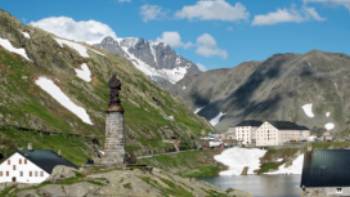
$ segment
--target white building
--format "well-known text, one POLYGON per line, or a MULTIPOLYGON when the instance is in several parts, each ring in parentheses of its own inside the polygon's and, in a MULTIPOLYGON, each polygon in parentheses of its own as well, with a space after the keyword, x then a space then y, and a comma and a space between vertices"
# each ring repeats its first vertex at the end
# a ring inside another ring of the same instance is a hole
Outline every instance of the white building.
POLYGON ((256 135, 256 146, 274 146, 281 145, 288 142, 295 142, 307 140, 310 135, 310 132, 308 128, 296 124, 288 121, 272 121, 268 122, 266 121, 255 131, 256 135))
POLYGON ((5 160, 0 164, 0 183, 19 183, 34 184, 38 184, 43 182, 49 178, 55 166, 60 165, 76 168, 74 164, 66 160, 54 152, 49 150, 25 150, 21 151, 17 151, 5 160))
POLYGON ((228 137, 235 139, 238 142, 245 145, 252 144, 254 144, 256 139, 256 135, 255 133, 258 128, 262 125, 262 121, 252 120, 245 120, 247 121, 243 121, 235 126, 234 128, 231 128, 227 131, 233 136, 228 135, 228 137))

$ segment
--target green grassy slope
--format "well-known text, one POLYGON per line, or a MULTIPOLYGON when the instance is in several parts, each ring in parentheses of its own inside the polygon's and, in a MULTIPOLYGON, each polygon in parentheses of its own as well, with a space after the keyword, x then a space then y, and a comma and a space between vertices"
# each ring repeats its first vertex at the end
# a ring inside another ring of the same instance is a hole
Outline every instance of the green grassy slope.
POLYGON ((134 68, 132 64, 123 58, 106 54, 105 56, 95 53, 91 47, 89 51, 90 58, 83 58, 74 50, 65 45, 62 49, 56 42, 51 34, 29 26, 24 26, 6 13, 0 11, 0 37, 8 39, 15 47, 24 48, 32 61, 28 61, 19 56, 0 47, 0 139, 4 143, 10 146, 0 146, 0 153, 6 153, 31 141, 37 149, 41 147, 60 149, 64 155, 69 156, 69 147, 82 145, 80 150, 70 150, 80 157, 73 159, 80 163, 85 155, 89 155, 89 148, 83 148, 90 145, 92 139, 96 138, 101 146, 103 142, 105 113, 108 99, 108 90, 107 83, 112 73, 116 73, 123 83, 121 96, 123 105, 125 109, 125 121, 127 136, 127 150, 138 155, 154 152, 162 152, 173 149, 173 145, 163 141, 167 139, 180 139, 184 148, 194 146, 195 139, 201 134, 208 132, 211 128, 204 120, 196 116, 181 103, 159 88, 140 72, 134 68), (67 95, 77 104, 85 108, 90 116, 94 125, 85 124, 73 114, 60 105, 33 82, 40 76, 45 76, 53 80, 61 89, 67 95), (42 137, 34 140, 35 131, 25 133, 17 129, 8 130, 1 128, 8 125, 38 130, 62 133, 62 135, 53 135, 48 138, 42 137), (78 78, 75 73, 74 68, 80 68, 81 63, 87 63, 92 73, 92 81, 88 83, 78 78), (70 139, 64 134, 78 134, 80 139, 70 139), (23 36, 22 31, 30 32, 31 38, 27 39, 23 36), (174 116, 174 121, 167 117, 174 116))

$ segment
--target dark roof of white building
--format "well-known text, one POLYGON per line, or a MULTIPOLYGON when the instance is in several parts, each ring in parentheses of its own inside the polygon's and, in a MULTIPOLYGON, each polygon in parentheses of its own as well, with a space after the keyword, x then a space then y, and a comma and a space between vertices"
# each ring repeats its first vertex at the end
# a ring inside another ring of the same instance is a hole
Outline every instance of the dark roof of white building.
POLYGON ((269 123, 270 123, 275 127, 280 130, 310 130, 307 127, 299 125, 295 123, 288 121, 269 121, 269 123))
POLYGON ((240 126, 249 126, 258 127, 262 125, 263 123, 262 121, 256 120, 245 120, 236 125, 237 127, 240 126))
POLYGON ((341 149, 337 150, 315 150, 311 152, 306 153, 305 156, 302 174, 301 187, 339 187, 350 186, 350 150, 341 149))
POLYGON ((20 154, 44 170, 48 173, 51 174, 55 166, 62 165, 74 168, 77 168, 77 166, 71 162, 65 159, 56 153, 50 150, 42 150, 34 149, 32 150, 22 150, 16 151, 20 154))
MULTIPOLYGON (((275 127, 280 130, 309 130, 307 127, 299 125, 295 123, 288 121, 267 121, 270 123, 275 127)), ((257 120, 245 120, 236 125, 236 127, 243 126, 247 126, 260 127, 263 123, 263 121, 257 120)))

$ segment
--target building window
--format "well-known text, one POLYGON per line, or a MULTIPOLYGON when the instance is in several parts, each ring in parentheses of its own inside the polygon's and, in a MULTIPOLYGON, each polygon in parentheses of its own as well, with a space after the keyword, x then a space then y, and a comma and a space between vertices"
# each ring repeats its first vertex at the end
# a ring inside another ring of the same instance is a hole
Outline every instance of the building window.
POLYGON ((20 176, 23 177, 23 171, 20 171, 20 176))
POLYGON ((13 165, 13 169, 15 172, 16 168, 16 165, 13 165))
POLYGON ((27 164, 27 159, 24 159, 24 164, 27 164))
POLYGON ((44 176, 44 172, 42 170, 40 173, 40 177, 43 177, 44 176))
POLYGON ((10 165, 11 165, 11 163, 10 158, 8 161, 7 159, 7 164, 10 165))
POLYGON ((342 188, 336 188, 336 193, 342 193, 342 188))
POLYGON ((8 178, 9 174, 9 171, 6 171, 6 175, 8 178))
POLYGON ((29 175, 31 178, 33 174, 32 171, 29 171, 29 175))
POLYGON ((38 177, 38 171, 35 171, 35 177, 38 177))
POLYGON ((20 158, 18 163, 21 164, 22 164, 22 159, 20 158))
POLYGON ((3 175, 3 171, 0 171, 0 177, 4 176, 3 175))

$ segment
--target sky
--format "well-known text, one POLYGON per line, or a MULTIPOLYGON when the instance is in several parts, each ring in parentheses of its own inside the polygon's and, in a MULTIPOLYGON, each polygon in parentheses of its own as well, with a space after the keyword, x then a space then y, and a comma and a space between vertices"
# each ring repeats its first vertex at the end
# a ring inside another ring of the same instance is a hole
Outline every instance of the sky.
POLYGON ((99 42, 104 36, 111 36, 115 38, 132 37, 141 37, 148 40, 161 41, 171 46, 181 55, 199 65, 204 69, 212 69, 226 67, 232 67, 242 62, 254 60, 261 61, 274 54, 287 52, 304 53, 314 49, 326 51, 350 54, 350 0, 213 0, 98 0, 0 0, 0 8, 9 12, 25 24, 30 24, 70 39, 90 43, 99 42))

